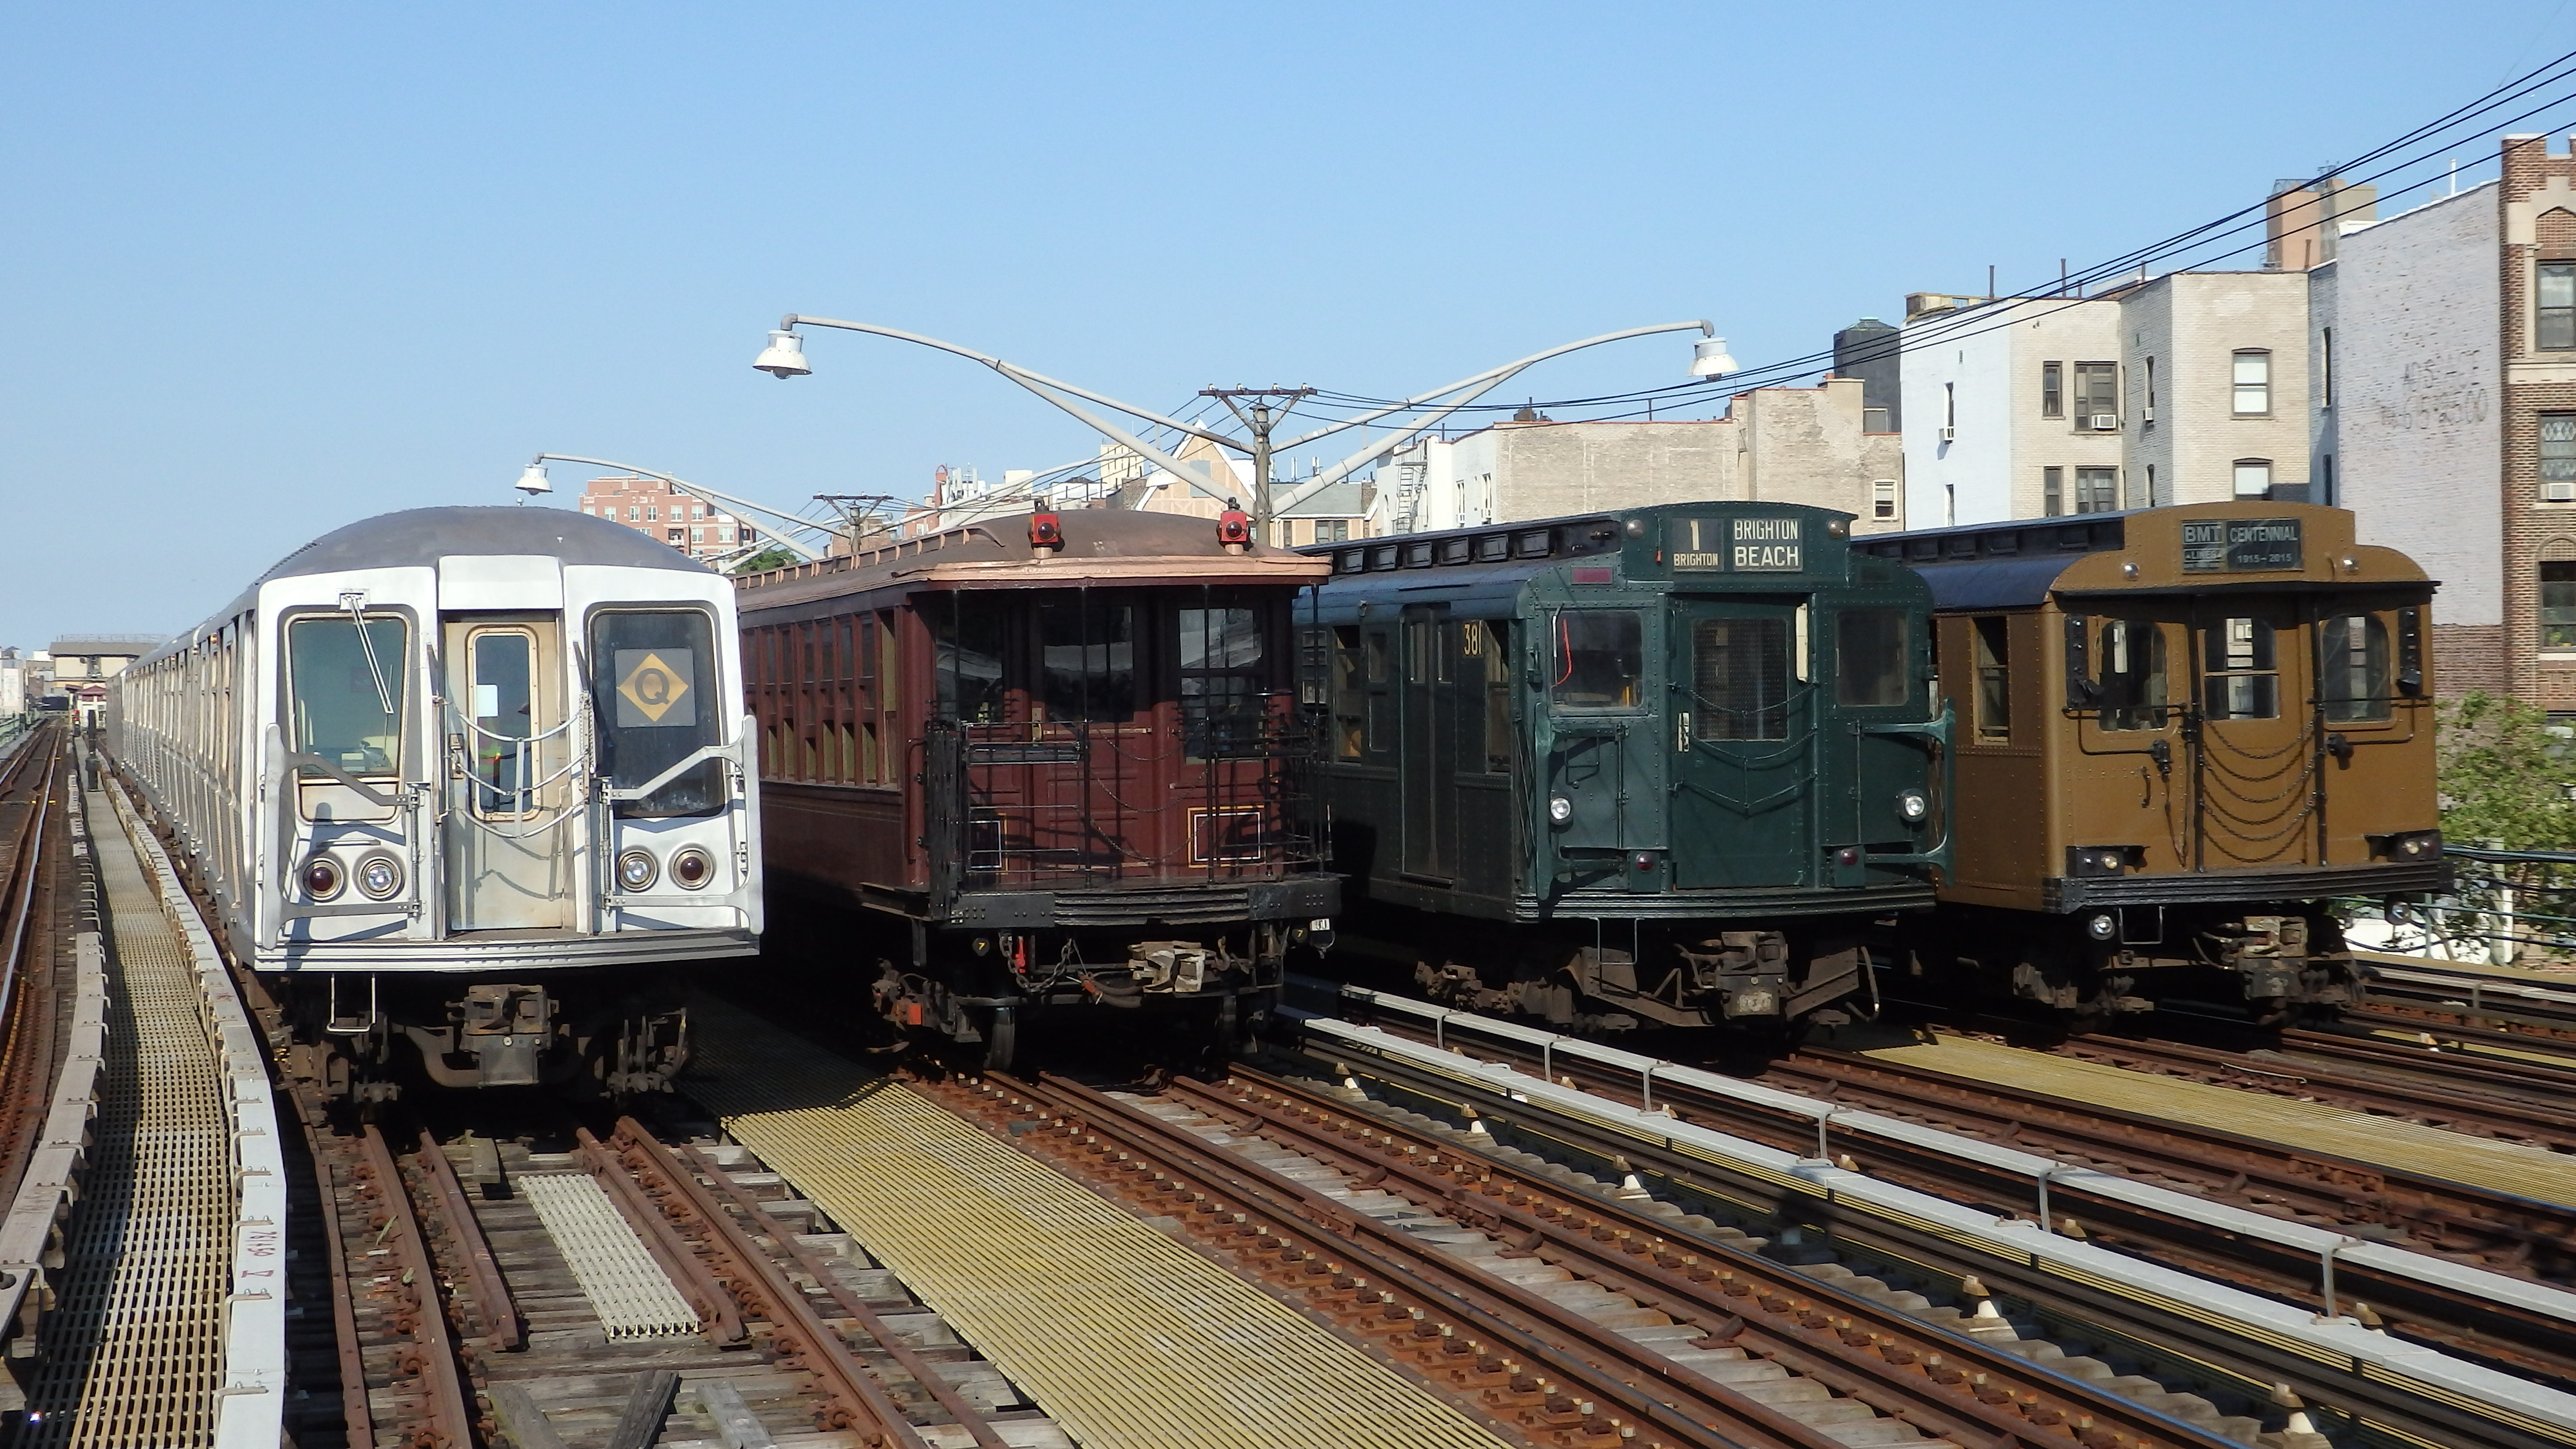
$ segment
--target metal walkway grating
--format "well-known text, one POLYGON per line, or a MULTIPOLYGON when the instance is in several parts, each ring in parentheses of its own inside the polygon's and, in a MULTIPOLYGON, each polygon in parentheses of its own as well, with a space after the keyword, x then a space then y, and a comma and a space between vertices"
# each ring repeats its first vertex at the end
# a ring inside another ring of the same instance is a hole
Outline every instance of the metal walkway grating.
MULTIPOLYGON (((43 1366, 33 1384, 21 1445, 86 1449, 173 1449, 214 1443, 216 1391, 223 1383, 223 1311, 230 1278, 236 1213, 228 1119, 193 962, 129 841, 112 828, 96 831, 95 862, 112 920, 108 1030, 88 1194, 71 1219, 63 1267, 52 1275, 60 1298, 43 1325, 43 1366)), ((113 823, 118 815, 104 794, 87 796, 88 819, 113 823)))
POLYGON ((1989 1082, 2280 1143, 2286 1149, 2328 1153, 2548 1202, 2576 1205, 2576 1161, 2546 1148, 2479 1137, 2401 1119, 2264 1093, 2177 1079, 1966 1038, 1943 1036, 1930 1043, 1868 1051, 1865 1055, 1982 1082, 1989 1082))
POLYGON ((1498 1441, 1463 1415, 1331 1333, 1071 1179, 863 1066, 820 1050, 721 1003, 701 998, 690 1005, 699 1063, 684 1088, 724 1116, 725 1129, 830 1215, 1088 1449, 1127 1449, 1184 1444, 1208 1449, 1495 1449, 1498 1441))
POLYGON ((612 1341, 694 1335, 699 1328, 698 1316, 615 1208, 598 1182, 584 1173, 558 1173, 516 1177, 513 1184, 530 1202, 612 1341))

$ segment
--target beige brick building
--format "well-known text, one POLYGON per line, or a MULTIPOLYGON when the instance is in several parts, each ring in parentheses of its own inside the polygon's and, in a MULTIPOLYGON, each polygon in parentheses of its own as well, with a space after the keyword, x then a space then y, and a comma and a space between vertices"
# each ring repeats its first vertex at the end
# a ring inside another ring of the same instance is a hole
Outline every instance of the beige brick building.
POLYGON ((2175 272, 2126 289, 2119 300, 2126 359, 2124 466, 2140 500, 2160 505, 2309 495, 2308 281, 2300 271, 2175 272))
POLYGON ((2514 694, 2557 714, 2576 713, 2576 153, 2576 145, 2554 152, 2545 136, 2514 136, 2504 142, 2498 200, 2501 220, 2499 350, 2502 361, 2504 671, 2514 694))

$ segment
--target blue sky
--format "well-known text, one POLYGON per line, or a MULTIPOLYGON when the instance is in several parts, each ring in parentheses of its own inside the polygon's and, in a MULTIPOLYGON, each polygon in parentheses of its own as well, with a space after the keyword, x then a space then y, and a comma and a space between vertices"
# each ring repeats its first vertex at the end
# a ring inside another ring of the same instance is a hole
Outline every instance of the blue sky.
MULTIPOLYGON (((784 311, 864 319, 948 338, 1146 405, 1175 407, 1208 383, 1311 383, 1372 395, 1417 390, 1560 342, 1632 325, 1708 316, 1745 363, 1813 351, 1857 315, 1900 316, 1904 291, 2015 289, 2259 199, 2270 181, 2364 150, 2576 44, 2569 0, 2498 0, 2433 22, 2418 4, 2143 6, 2104 20, 2061 6, 1741 5, 1674 5, 943 6, 14 6, 0 37, 0 453, 0 642, 37 646, 69 630, 169 631, 197 621, 295 544, 358 516, 429 503, 496 502, 539 448, 625 459, 791 506, 818 492, 920 493, 936 465, 1051 466, 1091 449, 1084 429, 971 363, 848 333, 812 337, 816 376, 779 384, 747 365, 784 311)), ((1688 338, 1631 341, 1536 370, 1513 390, 1565 397, 1677 380, 1688 338)), ((2461 148, 2477 176, 2494 146, 2461 148)))

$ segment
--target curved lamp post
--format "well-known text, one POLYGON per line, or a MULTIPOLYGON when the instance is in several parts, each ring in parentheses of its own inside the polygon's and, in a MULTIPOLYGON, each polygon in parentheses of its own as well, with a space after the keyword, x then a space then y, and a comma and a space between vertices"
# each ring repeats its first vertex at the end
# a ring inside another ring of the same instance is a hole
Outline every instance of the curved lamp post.
POLYGON ((762 542, 778 544, 809 563, 825 556, 793 538, 792 530, 835 531, 830 526, 690 482, 671 474, 626 463, 576 455, 541 452, 535 455, 515 486, 532 497, 552 490, 544 465, 548 460, 572 462, 618 470, 667 482, 675 491, 741 514, 758 514, 785 524, 785 531, 767 531, 762 542))
POLYGON ((1275 513, 1323 490, 1373 459, 1437 425, 1530 366, 1561 355, 1619 340, 1694 329, 1710 340, 1698 344, 1690 375, 1707 378, 1736 370, 1708 321, 1696 320, 1627 329, 1555 347, 1379 409, 1335 422, 1275 447, 1265 435, 1249 441, 1213 431, 1019 367, 997 357, 934 338, 872 324, 787 313, 752 366, 782 380, 811 373, 798 326, 828 327, 877 335, 947 352, 983 364, 1207 495, 1233 506, 1241 501, 1234 493, 1202 480, 1177 459, 1080 404, 1086 401, 1253 458, 1252 504, 1264 540, 1275 513), (1274 453, 1424 406, 1436 408, 1430 414, 1369 445, 1274 500, 1266 463, 1274 453))

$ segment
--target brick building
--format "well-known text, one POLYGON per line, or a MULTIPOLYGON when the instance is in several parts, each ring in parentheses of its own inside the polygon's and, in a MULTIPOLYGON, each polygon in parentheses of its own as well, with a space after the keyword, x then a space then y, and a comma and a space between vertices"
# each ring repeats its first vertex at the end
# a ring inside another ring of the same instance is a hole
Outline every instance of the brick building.
POLYGON ((677 490, 662 480, 630 475, 611 475, 588 480, 578 506, 585 513, 621 522, 696 558, 711 559, 739 552, 760 542, 757 530, 726 512, 677 490))
POLYGON ((2576 713, 2576 146, 2554 152, 2543 135, 2505 138, 2498 198, 2501 225, 2499 351, 2502 362, 2502 480, 2505 673, 2513 694, 2557 714, 2576 713))

